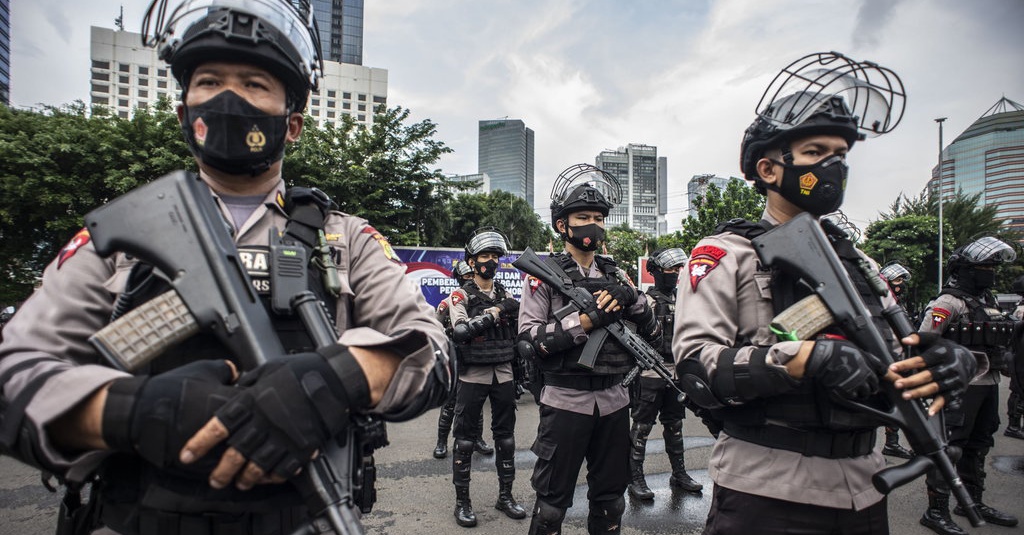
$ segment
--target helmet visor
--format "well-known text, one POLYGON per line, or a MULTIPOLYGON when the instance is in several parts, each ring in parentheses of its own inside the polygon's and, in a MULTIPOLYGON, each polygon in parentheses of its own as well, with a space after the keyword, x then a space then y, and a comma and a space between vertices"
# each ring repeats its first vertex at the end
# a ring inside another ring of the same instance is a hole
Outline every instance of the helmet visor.
POLYGON ((470 240, 466 248, 467 252, 472 256, 488 251, 496 252, 503 256, 507 254, 508 247, 505 238, 499 233, 495 231, 486 231, 475 235, 470 240))
POLYGON ((1002 241, 992 236, 986 236, 967 244, 960 253, 965 260, 973 264, 992 264, 1013 262, 1017 257, 1016 252, 1013 247, 1002 241))
POLYGON ((686 263, 688 259, 684 251, 680 248, 670 248, 656 254, 652 259, 655 265, 662 269, 669 269, 680 266, 686 263))
POLYGON ((888 281, 894 281, 900 279, 902 279, 909 282, 912 278, 909 270, 900 264, 891 264, 881 269, 880 274, 888 281))
POLYGON ((563 171, 556 179, 552 189, 551 198, 553 205, 565 205, 571 193, 579 186, 586 185, 595 189, 603 195, 607 201, 613 205, 618 204, 621 194, 620 184, 612 175, 589 164, 577 164, 563 171))

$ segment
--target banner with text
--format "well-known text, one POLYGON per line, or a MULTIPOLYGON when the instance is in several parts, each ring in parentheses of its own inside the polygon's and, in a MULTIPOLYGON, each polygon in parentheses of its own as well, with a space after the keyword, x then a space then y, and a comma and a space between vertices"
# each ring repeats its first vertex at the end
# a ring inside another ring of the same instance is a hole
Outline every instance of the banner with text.
MULTIPOLYGON (((458 287, 458 283, 451 277, 455 262, 464 258, 464 250, 459 248, 393 247, 395 251, 407 267, 407 277, 419 286, 428 303, 434 307, 458 287)), ((518 257, 520 253, 511 253, 500 258, 500 265, 495 278, 517 299, 521 297, 525 275, 511 265, 518 257)), ((548 253, 537 253, 543 257, 548 253)))

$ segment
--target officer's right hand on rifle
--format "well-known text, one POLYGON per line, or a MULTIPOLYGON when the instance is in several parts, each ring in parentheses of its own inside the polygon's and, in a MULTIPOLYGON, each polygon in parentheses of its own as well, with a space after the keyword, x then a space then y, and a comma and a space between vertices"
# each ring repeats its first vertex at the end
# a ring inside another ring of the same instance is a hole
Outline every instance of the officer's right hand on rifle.
POLYGON ((943 338, 936 333, 924 333, 908 336, 901 341, 906 345, 915 346, 923 350, 918 356, 896 362, 889 367, 891 373, 902 374, 917 370, 921 370, 909 376, 896 378, 895 385, 898 389, 904 390, 903 397, 909 399, 935 397, 928 410, 930 417, 936 414, 946 405, 953 409, 957 408, 967 387, 977 372, 977 361, 967 348, 943 338))
POLYGON ((580 322, 584 331, 589 332, 616 322, 622 319, 623 312, 636 303, 638 296, 636 290, 627 285, 621 284, 606 288, 594 293, 594 302, 587 308, 581 311, 580 322))

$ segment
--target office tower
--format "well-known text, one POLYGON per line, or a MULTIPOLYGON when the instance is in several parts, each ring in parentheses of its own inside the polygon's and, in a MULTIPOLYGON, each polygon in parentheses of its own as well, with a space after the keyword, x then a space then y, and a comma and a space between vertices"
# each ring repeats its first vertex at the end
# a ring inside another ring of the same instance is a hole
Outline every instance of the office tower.
POLYGON ((719 177, 712 174, 699 174, 694 176, 687 182, 688 217, 696 217, 698 212, 696 202, 698 197, 706 194, 709 186, 714 185, 720 192, 724 192, 727 187, 730 180, 742 180, 734 177, 732 178, 719 177))
POLYGON ((611 210, 606 222, 607 229, 626 223, 633 229, 652 236, 659 235, 659 215, 663 221, 668 208, 659 204, 659 197, 667 198, 659 193, 659 184, 664 183, 667 187, 667 171, 661 171, 661 167, 667 167, 667 158, 657 156, 657 147, 640 144, 631 144, 614 150, 604 150, 595 158, 595 166, 610 173, 618 179, 622 192, 619 204, 611 210))
POLYGON ((312 0, 312 7, 320 36, 321 46, 325 60, 355 65, 362 65, 363 21, 363 0, 312 0))
POLYGON ((522 120, 504 118, 496 120, 479 120, 478 149, 478 172, 486 174, 490 177, 490 191, 499 190, 506 191, 526 200, 530 206, 534 206, 534 132, 525 126, 522 120))
POLYGON ((491 178, 485 173, 476 173, 478 174, 460 175, 454 175, 447 177, 452 181, 458 183, 473 183, 478 184, 469 189, 459 191, 456 193, 460 195, 469 194, 483 194, 490 193, 491 189, 491 178))
MULTIPOLYGON (((950 199, 958 190, 969 195, 981 194, 978 204, 997 207, 997 217, 1004 219, 1004 227, 1024 233, 1024 106, 1018 103, 1003 97, 941 151, 941 158, 943 199, 950 199)), ((929 182, 929 191, 935 191, 938 178, 938 165, 932 169, 932 178, 929 182)))
POLYGON ((10 101, 10 0, 0 0, 0 104, 9 105, 10 101))
MULTIPOLYGON (((168 66, 158 58, 156 49, 142 46, 141 34, 92 26, 91 31, 91 64, 90 103, 95 106, 105 106, 121 118, 130 118, 136 108, 146 108, 153 105, 163 96, 175 106, 179 103, 180 91, 168 66)), ((358 65, 325 61, 323 74, 319 83, 319 91, 312 93, 306 111, 321 126, 327 123, 340 125, 345 115, 351 116, 358 124, 372 125, 374 107, 387 103, 388 70, 358 65)))

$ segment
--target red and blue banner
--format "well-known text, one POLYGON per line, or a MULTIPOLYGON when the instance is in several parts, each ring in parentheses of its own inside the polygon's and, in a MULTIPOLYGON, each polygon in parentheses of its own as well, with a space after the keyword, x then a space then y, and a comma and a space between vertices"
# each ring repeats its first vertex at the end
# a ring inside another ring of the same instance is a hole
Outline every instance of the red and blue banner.
MULTIPOLYGON (((397 247, 393 250, 407 267, 407 277, 419 286, 428 303, 434 308, 446 297, 459 286, 452 276, 452 272, 455 262, 464 258, 464 250, 459 248, 397 247)), ((495 279, 505 287, 514 298, 519 299, 522 293, 525 275, 511 265, 518 257, 519 253, 512 253, 500 258, 500 264, 495 279)))

